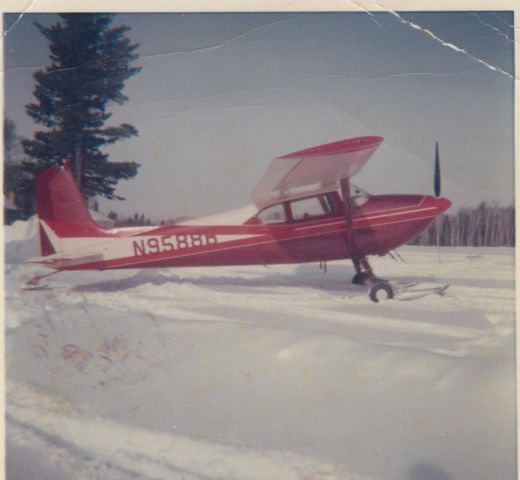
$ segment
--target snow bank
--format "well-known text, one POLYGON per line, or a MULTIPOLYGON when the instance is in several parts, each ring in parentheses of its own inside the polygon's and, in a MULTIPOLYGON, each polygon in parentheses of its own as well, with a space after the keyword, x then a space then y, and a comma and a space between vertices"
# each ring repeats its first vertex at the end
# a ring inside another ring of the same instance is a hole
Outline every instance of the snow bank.
POLYGON ((36 218, 32 217, 29 221, 17 221, 10 225, 4 227, 5 255, 5 263, 9 265, 21 263, 29 258, 34 257, 39 255, 39 242, 36 228, 37 224, 36 218))
POLYGON ((5 244, 18 241, 29 240, 36 236, 36 219, 37 218, 33 217, 27 221, 23 221, 19 220, 10 225, 4 226, 5 244))

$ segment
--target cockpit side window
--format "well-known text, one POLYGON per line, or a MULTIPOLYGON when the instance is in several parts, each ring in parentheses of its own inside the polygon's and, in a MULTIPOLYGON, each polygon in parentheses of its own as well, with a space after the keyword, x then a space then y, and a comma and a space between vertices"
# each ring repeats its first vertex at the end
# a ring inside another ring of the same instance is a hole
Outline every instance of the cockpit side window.
POLYGON ((335 204, 331 194, 326 195, 323 195, 301 199, 291 202, 292 219, 296 220, 300 220, 308 218, 327 215, 335 212, 335 204))
POLYGON ((283 223, 287 221, 287 218, 283 204, 276 204, 265 209, 260 212, 257 217, 260 222, 264 224, 270 224, 283 223))

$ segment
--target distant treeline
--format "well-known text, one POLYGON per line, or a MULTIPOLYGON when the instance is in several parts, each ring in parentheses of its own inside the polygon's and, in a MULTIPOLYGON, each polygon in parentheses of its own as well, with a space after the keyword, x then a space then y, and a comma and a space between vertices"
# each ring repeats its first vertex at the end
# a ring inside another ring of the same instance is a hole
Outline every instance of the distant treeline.
POLYGON ((136 212, 133 216, 124 217, 120 217, 116 212, 110 211, 107 217, 113 222, 115 227, 138 226, 147 226, 152 225, 151 220, 142 213, 140 214, 136 212))
POLYGON ((116 212, 110 211, 107 217, 112 222, 115 227, 138 226, 163 225, 177 224, 189 220, 193 219, 193 217, 184 216, 180 216, 172 219, 163 220, 158 222, 156 221, 152 221, 150 218, 146 217, 144 213, 140 213, 136 212, 133 216, 124 216, 120 217, 116 212))
POLYGON ((453 214, 443 214, 433 221, 427 229, 418 237, 409 244, 415 245, 467 246, 515 246, 515 207, 505 207, 491 206, 482 202, 477 208, 464 208, 453 214))

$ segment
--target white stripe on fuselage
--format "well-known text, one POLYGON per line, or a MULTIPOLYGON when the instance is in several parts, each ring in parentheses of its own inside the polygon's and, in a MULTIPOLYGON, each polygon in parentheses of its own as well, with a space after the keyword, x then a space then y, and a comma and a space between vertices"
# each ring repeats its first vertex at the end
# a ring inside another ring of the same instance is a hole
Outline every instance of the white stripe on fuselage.
MULTIPOLYGON (((418 209, 397 211, 389 213, 374 215, 367 214, 366 216, 358 215, 353 216, 354 226, 356 227, 359 222, 364 221, 369 221, 386 217, 400 216, 412 213, 427 212, 438 209, 435 207, 426 207, 418 209)), ((312 225, 307 225, 296 227, 296 230, 302 230, 320 228, 345 223, 345 219, 340 219, 332 222, 322 223, 315 223, 312 225)), ((401 222, 401 220, 395 222, 396 223, 401 222)), ((380 224, 376 224, 374 227, 378 226, 380 224)), ((387 222, 390 223, 394 223, 394 222, 387 222)))
POLYGON ((84 250, 99 252, 105 261, 128 257, 132 257, 142 254, 188 251, 198 247, 227 244, 239 240, 254 238, 264 234, 223 234, 211 235, 183 233, 184 234, 160 235, 142 235, 126 237, 60 237, 63 249, 60 253, 67 254, 79 253, 84 250))
POLYGON ((39 221, 45 233, 53 248, 56 253, 63 253, 63 246, 61 240, 52 229, 45 221, 40 219, 39 221))

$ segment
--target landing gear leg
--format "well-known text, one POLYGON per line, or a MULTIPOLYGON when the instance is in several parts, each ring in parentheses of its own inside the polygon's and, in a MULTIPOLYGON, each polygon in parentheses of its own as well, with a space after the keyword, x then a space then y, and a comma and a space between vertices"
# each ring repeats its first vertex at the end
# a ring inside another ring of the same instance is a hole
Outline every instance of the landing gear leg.
POLYGON ((361 285, 365 285, 376 278, 365 256, 364 258, 358 259, 356 258, 352 260, 356 273, 352 279, 353 284, 361 285))
POLYGON ((359 259, 353 259, 353 262, 356 272, 352 280, 352 284, 365 285, 370 285, 369 294, 370 299, 376 303, 385 300, 394 298, 394 290, 389 282, 385 280, 376 277, 366 257, 359 259))

